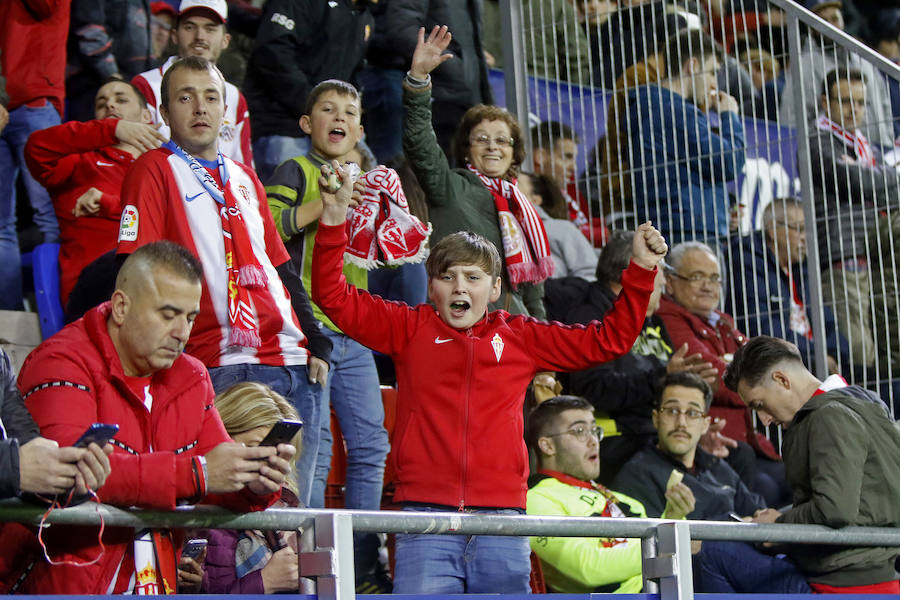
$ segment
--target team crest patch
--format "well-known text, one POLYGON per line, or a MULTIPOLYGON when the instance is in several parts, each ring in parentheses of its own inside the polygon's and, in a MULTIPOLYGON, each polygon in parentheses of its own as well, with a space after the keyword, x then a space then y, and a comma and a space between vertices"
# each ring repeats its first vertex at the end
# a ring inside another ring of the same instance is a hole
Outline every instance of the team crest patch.
POLYGON ((249 205, 250 202, 250 195, 249 191, 245 185, 241 184, 238 189, 239 189, 239 192, 244 199, 249 205))
POLYGON ((495 333, 491 341, 492 346, 498 363, 500 362, 501 356, 505 345, 499 333, 495 333))
POLYGON ((118 239, 119 242, 126 241, 136 241, 138 234, 139 216, 138 209, 133 205, 126 205, 123 210, 120 221, 120 227, 118 239))

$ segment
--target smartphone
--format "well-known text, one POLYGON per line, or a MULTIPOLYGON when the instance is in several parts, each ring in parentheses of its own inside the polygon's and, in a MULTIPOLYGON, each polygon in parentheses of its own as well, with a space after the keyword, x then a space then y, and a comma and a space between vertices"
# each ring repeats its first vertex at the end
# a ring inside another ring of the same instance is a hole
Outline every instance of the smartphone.
POLYGON ((182 552, 182 556, 194 559, 196 560, 207 546, 207 539, 192 539, 185 543, 182 552))
POLYGON ((107 443, 115 436, 119 429, 118 424, 93 423, 88 428, 76 442, 73 446, 79 448, 86 448, 92 441, 102 447, 107 443))
POLYGON ((265 438, 260 442, 260 446, 276 446, 281 443, 289 443, 301 428, 303 423, 299 421, 283 420, 271 426, 272 428, 265 438))

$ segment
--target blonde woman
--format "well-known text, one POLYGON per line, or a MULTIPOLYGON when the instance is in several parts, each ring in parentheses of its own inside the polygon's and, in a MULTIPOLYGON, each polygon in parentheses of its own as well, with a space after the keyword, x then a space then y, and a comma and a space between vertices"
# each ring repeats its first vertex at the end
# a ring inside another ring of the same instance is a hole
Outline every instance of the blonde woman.
MULTIPOLYGON (((296 535, 283 532, 260 531, 208 530, 208 546, 203 575, 203 590, 209 593, 229 593, 252 594, 298 591, 298 558, 296 552, 296 535)), ((244 382, 233 386, 218 396, 214 402, 228 433, 235 441, 250 446, 258 446, 275 423, 284 420, 300 420, 297 411, 280 395, 267 386, 252 382, 244 382)), ((297 498, 297 476, 310 477, 309 473, 298 474, 294 471, 294 476, 286 478, 281 499, 272 507, 295 507, 299 505, 297 498)), ((298 449, 294 456, 294 467, 300 452, 301 436, 299 432, 290 442, 298 449)))

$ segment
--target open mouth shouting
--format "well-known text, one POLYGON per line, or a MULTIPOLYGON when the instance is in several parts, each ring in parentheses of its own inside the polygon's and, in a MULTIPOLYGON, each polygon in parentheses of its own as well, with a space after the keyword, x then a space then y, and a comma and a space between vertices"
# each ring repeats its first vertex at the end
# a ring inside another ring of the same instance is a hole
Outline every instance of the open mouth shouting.
POLYGON ((449 307, 452 315, 457 318, 463 316, 471 307, 470 303, 466 301, 462 300, 457 300, 450 303, 449 307))
POLYGON ((345 139, 347 134, 343 128, 334 128, 329 131, 328 138, 330 143, 339 143, 345 139))

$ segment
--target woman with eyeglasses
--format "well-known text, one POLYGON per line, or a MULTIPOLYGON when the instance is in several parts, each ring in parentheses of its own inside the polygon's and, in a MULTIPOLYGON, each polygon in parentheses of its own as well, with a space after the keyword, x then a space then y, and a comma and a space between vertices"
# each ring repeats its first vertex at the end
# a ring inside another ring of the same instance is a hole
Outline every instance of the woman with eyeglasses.
POLYGON ((667 256, 666 289, 657 314, 662 319, 675 348, 687 343, 689 354, 699 353, 719 371, 719 378, 713 386, 714 395, 710 413, 714 420, 710 430, 719 435, 708 436, 700 443, 705 449, 719 456, 727 456, 727 460, 751 489, 765 498, 768 506, 781 506, 789 501, 783 465, 772 443, 754 428, 751 412, 737 394, 727 389, 721 382, 721 377, 737 349, 748 341, 746 337, 735 325, 733 317, 719 310, 722 287, 719 258, 711 247, 701 242, 691 241, 674 245, 667 256))
POLYGON ((435 27, 427 37, 421 28, 411 67, 403 84, 405 110, 403 140, 405 153, 426 195, 433 228, 432 243, 451 233, 466 230, 483 235, 495 245, 504 257, 503 294, 489 309, 503 309, 515 314, 527 314, 540 318, 544 317, 542 281, 553 273, 553 263, 546 234, 540 218, 529 201, 515 185, 518 172, 526 153, 521 129, 514 117, 503 108, 490 105, 475 105, 464 114, 455 139, 455 159, 460 168, 452 169, 437 142, 432 125, 430 73, 446 61, 459 59, 446 52, 452 36, 446 27, 435 27))

